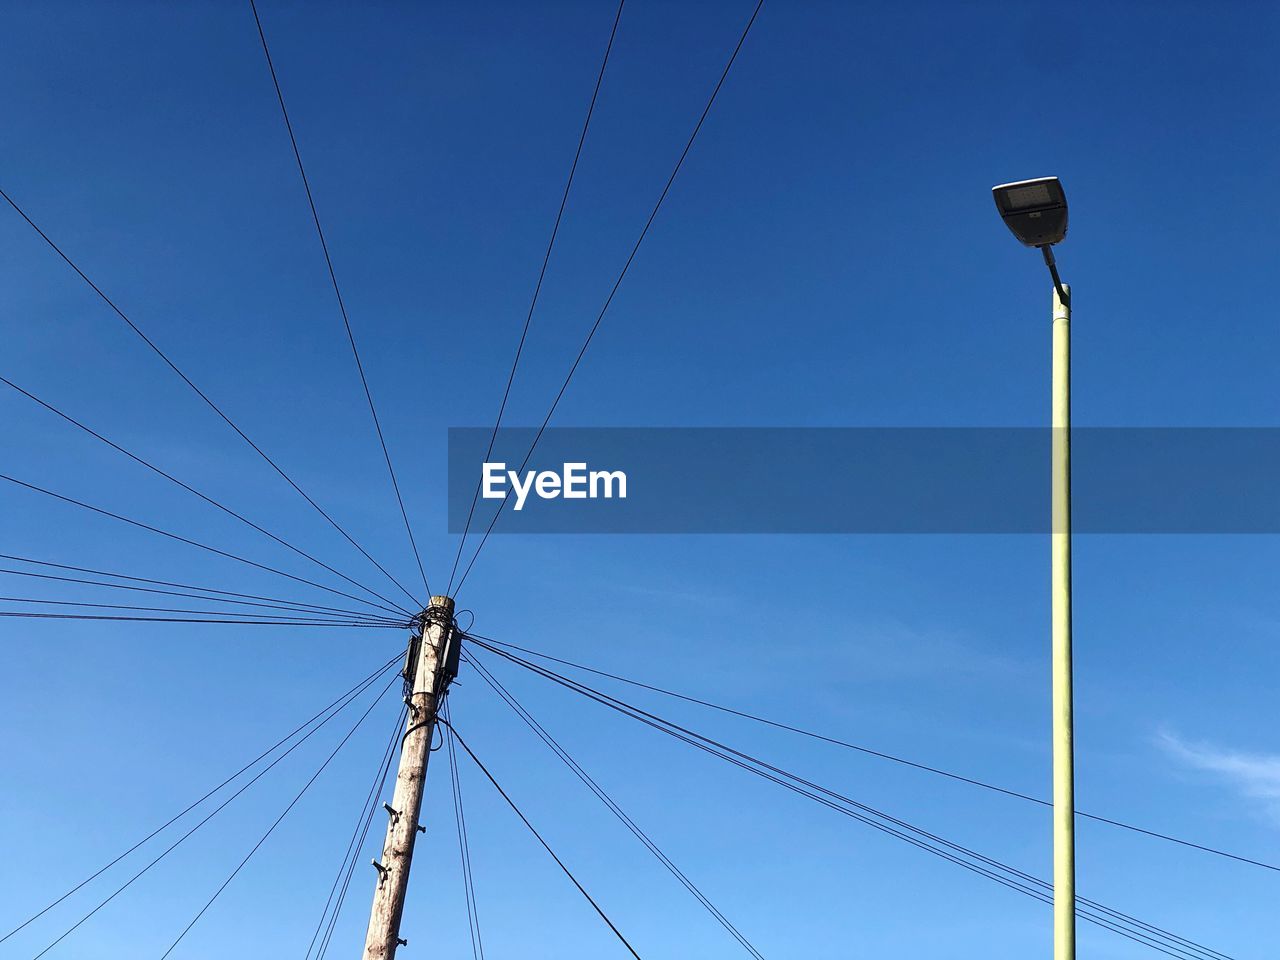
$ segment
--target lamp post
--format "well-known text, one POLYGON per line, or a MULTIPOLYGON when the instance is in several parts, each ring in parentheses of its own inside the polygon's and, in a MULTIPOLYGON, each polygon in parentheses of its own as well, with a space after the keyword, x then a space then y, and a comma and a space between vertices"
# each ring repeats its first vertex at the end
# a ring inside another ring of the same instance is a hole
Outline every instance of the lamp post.
POLYGON ((1075 896, 1073 687, 1071 612, 1070 389, 1070 289, 1061 282, 1051 247, 1066 237, 1068 204, 1060 181, 1053 177, 1004 184, 992 188, 996 205, 1007 226, 1023 244, 1040 249, 1053 281, 1052 314, 1051 512, 1051 599, 1054 909, 1054 960, 1075 960, 1075 896))

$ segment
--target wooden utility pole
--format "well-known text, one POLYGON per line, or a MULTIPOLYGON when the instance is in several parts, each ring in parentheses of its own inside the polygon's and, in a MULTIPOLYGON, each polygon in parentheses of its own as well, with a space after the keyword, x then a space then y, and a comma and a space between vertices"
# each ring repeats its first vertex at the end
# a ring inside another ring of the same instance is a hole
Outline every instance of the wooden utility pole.
POLYGON ((381 860, 373 862, 378 874, 363 954, 364 960, 392 960, 398 947, 407 942, 400 938, 400 928, 416 836, 425 829, 419 822, 427 765, 436 724, 439 701, 458 670, 459 640, 453 627, 454 603, 450 597, 433 596, 421 620, 421 635, 411 638, 404 676, 412 692, 405 698, 409 709, 393 799, 387 810, 389 820, 381 860))

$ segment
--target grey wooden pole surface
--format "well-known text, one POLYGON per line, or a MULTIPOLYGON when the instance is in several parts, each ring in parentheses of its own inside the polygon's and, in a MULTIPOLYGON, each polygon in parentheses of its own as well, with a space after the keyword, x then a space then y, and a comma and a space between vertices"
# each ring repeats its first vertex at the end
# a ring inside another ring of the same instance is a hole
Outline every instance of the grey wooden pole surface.
POLYGON ((436 722, 438 677, 442 668, 446 642, 450 639, 454 609, 453 599, 446 597, 432 596, 417 656, 405 733, 380 865, 377 870, 376 884, 363 954, 364 960, 392 960, 400 943, 400 929, 415 841, 417 836, 428 760, 436 722))

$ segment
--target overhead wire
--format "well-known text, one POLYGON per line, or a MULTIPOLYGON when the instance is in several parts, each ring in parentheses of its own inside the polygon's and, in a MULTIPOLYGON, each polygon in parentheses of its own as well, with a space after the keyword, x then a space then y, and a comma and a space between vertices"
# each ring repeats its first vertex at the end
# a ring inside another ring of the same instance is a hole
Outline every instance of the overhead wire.
MULTIPOLYGON (((299 738, 153 859, 116 888, 34 956, 33 960, 38 960, 60 943, 164 859, 191 836, 203 827, 268 772, 296 750, 348 706, 383 675, 397 664, 403 655, 399 654, 385 665, 358 685, 354 691, 340 699, 337 705, 323 710, 317 723, 314 717, 298 730, 310 728, 299 738)), ((182 812, 68 893, 41 912, 45 912, 155 836, 250 769, 297 733, 289 736, 182 812)), ((396 680, 399 674, 393 674, 391 682, 396 680)))
MULTIPOLYGON (((665 733, 749 771, 895 836, 1009 886, 1008 878, 995 875, 981 866, 958 861, 949 853, 918 842, 919 837, 936 841, 956 852, 972 857, 1014 876, 1015 885, 1030 883, 1051 901, 1052 884, 937 836, 827 789, 627 703, 573 681, 567 681, 582 689, 577 690, 593 700, 597 696, 604 698, 601 702, 665 733), (832 798, 917 833, 917 839, 902 835, 891 827, 872 821, 832 803, 832 798)), ((1080 916, 1126 936, 1130 934, 1114 926, 1112 921, 1132 924, 1165 939, 1174 950, 1184 950, 1183 943, 1204 956, 1230 960, 1224 954, 1083 897, 1077 897, 1078 903, 1108 915, 1111 920, 1081 908, 1080 916)), ((1139 930, 1137 938, 1148 945, 1150 938, 1139 930)), ((547 671, 549 680, 560 676, 547 671)), ((537 673, 544 669, 532 665, 537 673)))
POLYGON ((453 733, 455 739, 529 831, 588 902, 614 935, 636 960, 641 960, 640 956, 619 929, 537 830, 481 761, 452 724, 442 717, 440 721, 453 733))
POLYGON ((377 412, 356 343, 346 307, 341 292, 314 198, 282 92, 255 0, 249 0, 259 37, 296 162, 339 309, 341 314, 362 385, 404 524, 428 599, 431 593, 419 551, 412 530, 377 412))
MULTIPOLYGON (((1042 806, 1053 807, 1049 801, 1002 786, 820 733, 601 670, 570 660, 559 658, 490 637, 468 634, 474 638, 547 661, 556 663, 632 686, 847 749, 1042 806)), ((1076 809, 1076 815, 1080 817, 1257 867, 1280 872, 1280 865, 1269 863, 1126 822, 1076 809)))
POLYGON ((285 610, 308 615, 315 615, 319 613, 338 614, 355 619, 365 619, 378 622, 396 622, 382 614, 372 614, 367 611, 350 610, 341 608, 319 607, 286 601, 276 602, 238 600, 202 593, 158 589, 154 587, 144 587, 106 581, 62 576, 8 568, 0 568, 0 575, 18 576, 62 583, 71 583, 157 595, 183 597, 242 607, 265 609, 285 610))
POLYGON ((610 811, 655 857, 718 923, 756 960, 764 960, 763 955, 636 823, 517 699, 483 664, 463 650, 462 657, 516 714, 591 791, 610 811))
POLYGON ((371 785, 361 804, 356 822, 327 897, 314 933, 303 959, 310 960, 328 920, 331 906, 340 888, 350 859, 358 858, 372 813, 384 784, 407 712, 407 705, 397 713, 385 750, 380 759, 371 785), (366 827, 362 833, 362 823, 366 827))
MULTIPOLYGON (((349 614, 353 612, 343 608, 332 607, 273 597, 219 589, 211 587, 128 575, 91 568, 40 560, 16 555, 0 554, 0 558, 42 567, 85 573, 138 583, 176 587, 247 600, 260 600, 278 603, 286 603, 299 608, 308 608, 308 612, 325 612, 343 614, 349 614)), ((402 611, 387 608, 389 612, 399 617, 402 611)), ((387 616, 383 613, 371 613, 370 616, 387 616)))
MULTIPOLYGON (((319 949, 316 955, 316 960, 323 960, 330 946, 348 893, 355 868, 359 860, 358 852, 363 849, 377 808, 375 803, 369 809, 357 845, 356 850, 347 866, 347 870, 334 909, 331 914, 319 949)), ((379 789, 379 796, 385 788, 386 773, 379 789)), ((387 773, 391 769, 388 764, 387 773)))
MULTIPOLYGON (((208 615, 213 616, 231 616, 236 612, 221 610, 196 610, 184 608, 176 608, 100 603, 95 602, 0 596, 0 602, 7 602, 43 605, 85 607, 96 609, 108 609, 141 612, 158 612, 208 615)), ((309 623, 334 622, 335 617, 305 617, 298 614, 289 615, 254 613, 253 615, 263 620, 276 621, 291 621, 309 623)), ((360 616, 347 619, 352 622, 358 622, 363 624, 403 628, 403 624, 360 616)))
POLYGON ((394 684, 399 677, 395 675, 375 698, 287 805, 186 926, 161 956, 160 960, 165 960, 185 937, 263 845, 279 825, 288 815, 339 753, 394 684))
MULTIPOLYGON (((360 602, 366 602, 362 598, 328 586, 208 545, 130 518, 4 474, 0 474, 0 479, 69 504, 191 546, 318 589, 360 602)), ((413 616, 408 610, 398 610, 408 616, 413 616)))
POLYGON ((0 188, 0 195, 41 238, 148 347, 216 414, 340 534, 381 572, 407 595, 416 606, 417 600, 388 572, 340 525, 272 459, 159 348, 116 304, 32 219, 7 192, 0 188))
POLYGON ((354 697, 401 659, 403 653, 398 653, 358 683, 346 691, 210 790, 110 861, 29 917, 19 925, 0 937, 1 944, 71 896, 179 820, 278 749, 348 697, 354 697))
MULTIPOLYGON (((561 224, 605 74, 623 10, 625 0, 620 0, 578 141, 529 306, 484 458, 487 463, 491 456, 511 392, 514 380, 561 224)), ((478 501, 482 482, 478 479, 451 571, 446 594, 450 594, 478 501)))
MULTIPOLYGON (((497 651, 491 650, 585 696, 712 755, 861 822, 1010 888, 1046 903, 1052 903, 1050 884, 908 824, 756 759, 577 682, 497 651), (959 853, 970 854, 982 862, 974 863, 961 857, 959 853), (867 814, 884 816, 888 823, 877 821, 867 814), (900 825, 918 834, 905 833, 893 824, 900 825), (1005 872, 992 872, 983 862, 1005 872), (942 848, 931 843, 930 839, 940 841, 942 848), (838 800, 858 809, 848 809, 838 800)), ((1077 898, 1078 903, 1096 907, 1113 917, 1100 916, 1084 908, 1078 910, 1081 917, 1169 955, 1228 959, 1223 954, 1082 898, 1077 898), (1115 924, 1129 921, 1164 938, 1163 946, 1141 930, 1134 931, 1115 924), (1188 954, 1181 943, 1190 944, 1198 953, 1188 954)))
MULTIPOLYGON (((331 914, 319 949, 316 955, 316 960, 324 960, 330 946, 348 893, 355 868, 359 860, 358 852, 363 849, 377 808, 376 801, 368 810, 361 834, 357 843, 356 852, 350 859, 334 909, 331 914)), ((378 793, 385 789, 385 773, 384 779, 378 793)), ((386 768, 389 773, 390 766, 386 768)))
MULTIPOLYGON (((452 729, 446 725, 444 740, 447 748, 455 821, 464 886, 464 896, 467 913, 473 960, 484 960, 483 940, 480 927, 477 899, 475 893, 471 855, 462 794, 460 773, 452 729)), ((447 722, 450 718, 447 695, 442 706, 442 714, 447 722)))
POLYGON ((0 375, 0 382, 6 385, 48 411, 156 474, 167 480, 296 554, 314 563, 350 584, 363 590, 387 604, 393 604, 393 601, 364 584, 359 582, 245 517, 241 514, 104 436, 68 414, 0 375))
MULTIPOLYGON (((834 791, 590 687, 472 638, 476 645, 601 704, 734 765, 933 854, 1041 901, 1052 902, 1052 884, 834 791)), ((1077 896, 1078 914, 1084 919, 1171 956, 1183 956, 1230 960, 1225 954, 1085 898, 1077 896)))
POLYGON ((20 619, 51 619, 81 621, 116 621, 139 622, 252 625, 257 626, 302 626, 383 629, 403 629, 407 624, 386 624, 355 621, 294 620, 290 621, 270 620, 190 618, 134 616, 64 614, 35 612, 7 612, 0 612, 0 617, 20 619))
MULTIPOLYGON (((763 5, 764 0, 758 0, 690 136, 612 287, 539 428, 517 472, 522 473, 533 454, 602 322, 681 169, 731 70, 763 5)), ((504 495, 458 583, 455 595, 459 593, 495 526, 509 498, 504 495)))

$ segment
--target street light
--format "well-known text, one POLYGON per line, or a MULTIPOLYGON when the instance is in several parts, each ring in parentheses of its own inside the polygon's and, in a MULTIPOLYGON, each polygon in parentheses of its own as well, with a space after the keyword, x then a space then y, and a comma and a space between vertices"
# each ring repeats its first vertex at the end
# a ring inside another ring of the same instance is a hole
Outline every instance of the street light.
POLYGON ((1051 247, 1065 239, 1068 221, 1068 209, 1064 190, 1057 177, 1047 177, 998 185, 993 188, 993 198, 1006 225, 1023 245, 1040 248, 1059 295, 1064 302, 1069 302, 1069 296, 1057 273, 1056 264, 1051 247))
POLYGON ((1054 867, 1054 960, 1075 960, 1075 916, 1074 782, 1071 575, 1070 421, 1070 289, 1060 281, 1051 247, 1066 236, 1068 207, 1062 186, 1056 176, 999 185, 993 188, 994 201, 1006 225, 1024 245, 1040 248, 1053 281, 1052 339, 1051 492, 1051 605, 1054 867))

